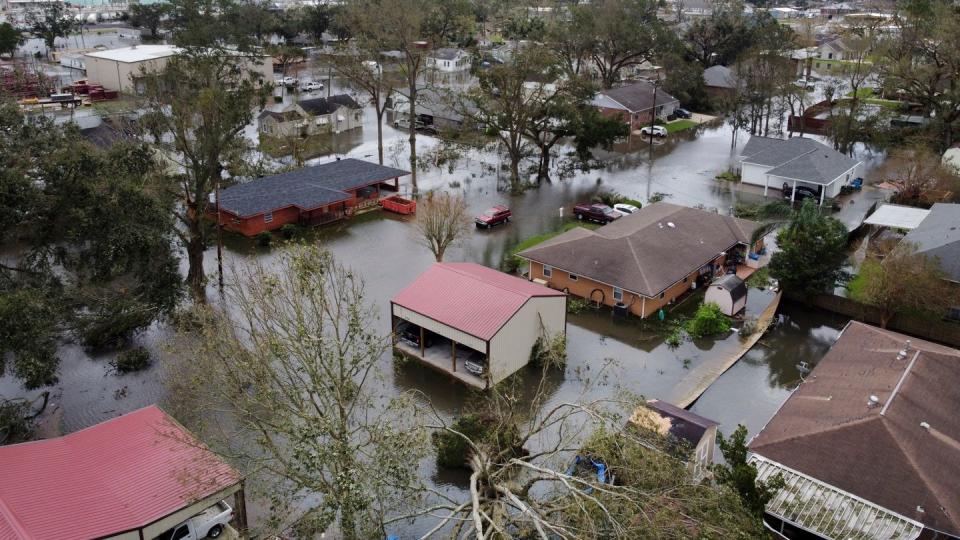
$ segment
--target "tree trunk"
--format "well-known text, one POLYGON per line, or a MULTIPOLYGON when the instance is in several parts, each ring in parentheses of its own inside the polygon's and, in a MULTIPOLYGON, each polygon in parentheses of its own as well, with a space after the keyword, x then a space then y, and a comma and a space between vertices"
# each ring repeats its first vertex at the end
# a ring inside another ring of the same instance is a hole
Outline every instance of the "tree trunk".
POLYGON ((880 325, 881 329, 886 329, 889 322, 893 318, 893 313, 889 313, 888 311, 884 310, 881 314, 880 321, 880 325))
POLYGON ((409 113, 408 124, 410 152, 410 161, 411 175, 412 193, 415 197, 418 193, 417 174, 416 129, 415 131, 416 117, 416 101, 417 97, 416 78, 415 72, 410 81, 409 92, 409 113))
POLYGON ((203 266, 204 260, 205 243, 200 230, 201 225, 199 220, 192 220, 189 226, 189 240, 186 246, 189 265, 187 279, 187 283, 194 301, 199 304, 206 304, 205 277, 203 266))
POLYGON ((539 146, 541 152, 539 161, 537 182, 539 183, 545 180, 549 182, 550 179, 549 174, 550 161, 551 159, 550 155, 551 147, 544 145, 539 146))
POLYGON ((382 109, 378 102, 377 107, 377 134, 378 154, 379 164, 383 166, 384 160, 383 137, 382 126, 385 109, 385 105, 382 109))

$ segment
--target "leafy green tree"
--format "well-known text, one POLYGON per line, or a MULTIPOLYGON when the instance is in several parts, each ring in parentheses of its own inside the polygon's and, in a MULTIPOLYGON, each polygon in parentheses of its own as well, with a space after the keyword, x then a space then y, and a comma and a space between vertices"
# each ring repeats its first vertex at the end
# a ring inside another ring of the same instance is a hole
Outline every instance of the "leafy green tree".
POLYGON ((160 3, 146 4, 136 3, 130 5, 130 24, 135 28, 143 27, 149 31, 149 35, 153 37, 157 37, 161 26, 170 9, 168 4, 162 2, 160 3))
POLYGON ((806 199, 787 225, 777 235, 778 250, 773 255, 769 266, 771 273, 787 291, 804 297, 828 292, 847 277, 842 268, 846 260, 847 229, 842 223, 834 218, 822 215, 813 199, 806 199))
POLYGON ((0 55, 5 54, 9 55, 12 57, 18 48, 22 44, 24 40, 21 32, 14 27, 10 23, 4 22, 0 24, 0 55))
POLYGON ((262 107, 266 100, 265 91, 253 74, 245 68, 242 54, 210 47, 190 48, 182 54, 172 58, 161 72, 145 76, 148 113, 143 120, 150 142, 183 167, 176 188, 179 204, 175 214, 181 225, 175 231, 186 251, 188 263, 187 285, 195 302, 206 302, 205 277, 203 267, 204 253, 210 240, 210 226, 206 214, 210 196, 230 169, 242 169, 249 145, 242 132, 253 119, 255 107, 262 107))
POLYGON ((725 438, 722 434, 718 434, 718 441, 725 463, 713 466, 717 482, 722 485, 727 485, 738 493, 744 506, 756 515, 762 519, 766 504, 776 495, 777 491, 785 486, 785 482, 779 474, 771 479, 764 481, 757 481, 757 468, 747 461, 748 448, 747 443, 747 430, 745 426, 739 424, 737 428, 729 438, 725 438))
MULTIPOLYGON (((621 80, 621 71, 653 59, 661 51, 671 49, 677 40, 672 32, 658 16, 659 2, 655 0, 600 0, 570 7, 571 16, 562 27, 561 32, 569 36, 561 41, 574 46, 561 48, 591 60, 597 71, 602 86, 608 89, 621 80)), ((576 61, 568 58, 567 65, 573 65, 576 61)))
POLYGON ((960 304, 960 289, 950 283, 938 260, 917 252, 917 246, 909 243, 900 243, 881 259, 871 257, 864 261, 857 279, 863 283, 854 298, 881 309, 880 325, 884 329, 892 318, 899 313, 910 313, 941 318, 949 308, 960 304))
POLYGON ((737 0, 715 3, 709 16, 694 19, 683 35, 683 41, 691 58, 695 60, 704 68, 716 65, 733 65, 741 54, 751 46, 753 40, 752 29, 745 16, 743 3, 737 0))
POLYGON ((908 101, 921 104, 939 133, 939 151, 944 150, 954 144, 956 126, 960 116, 960 82, 956 79, 960 70, 960 13, 957 4, 942 0, 932 0, 901 3, 894 22, 901 30, 880 49, 884 51, 884 59, 879 70, 886 91, 908 101))
POLYGON ((65 37, 81 25, 68 10, 65 3, 54 2, 45 5, 44 7, 27 11, 26 20, 30 33, 34 36, 42 39, 45 43, 47 57, 54 48, 57 37, 65 37))
POLYGON ((323 33, 328 31, 337 15, 336 8, 324 3, 319 3, 314 6, 307 6, 303 8, 300 13, 302 29, 314 38, 314 42, 320 42, 322 38, 323 33))
POLYGON ((8 369, 30 389, 54 383, 59 362, 56 354, 58 337, 72 331, 86 346, 97 347, 122 345, 137 331, 174 310, 180 291, 177 261, 171 246, 173 227, 169 186, 159 169, 152 152, 145 145, 124 143, 104 152, 81 140, 75 127, 61 128, 44 119, 25 120, 14 105, 1 105, 0 110, 0 160, 6 164, 0 174, 1 244, 13 254, 13 263, 0 265, 0 372, 8 369))

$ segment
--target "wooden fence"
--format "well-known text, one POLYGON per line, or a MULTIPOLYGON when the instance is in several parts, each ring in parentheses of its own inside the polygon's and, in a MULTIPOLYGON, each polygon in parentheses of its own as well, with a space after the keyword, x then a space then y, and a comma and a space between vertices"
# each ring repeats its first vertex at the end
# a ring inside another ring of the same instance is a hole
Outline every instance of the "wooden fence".
MULTIPOLYGON (((888 329, 956 347, 960 347, 960 323, 945 321, 939 321, 900 314, 893 317, 887 326, 888 329)), ((879 326, 881 318, 879 309, 873 306, 866 305, 851 299, 835 295, 818 295, 809 299, 809 303, 822 309, 855 319, 862 322, 879 326)), ((801 302, 807 299, 795 297, 791 295, 791 299, 801 302)))

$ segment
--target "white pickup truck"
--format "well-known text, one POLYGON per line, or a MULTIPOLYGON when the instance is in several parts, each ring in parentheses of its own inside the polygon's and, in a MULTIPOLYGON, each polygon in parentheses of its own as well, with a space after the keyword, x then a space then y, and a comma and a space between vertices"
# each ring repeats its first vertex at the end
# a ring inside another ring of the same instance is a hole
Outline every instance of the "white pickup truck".
POLYGON ((154 540, 200 540, 204 538, 216 538, 220 537, 234 516, 233 508, 223 500, 202 512, 162 533, 154 540))

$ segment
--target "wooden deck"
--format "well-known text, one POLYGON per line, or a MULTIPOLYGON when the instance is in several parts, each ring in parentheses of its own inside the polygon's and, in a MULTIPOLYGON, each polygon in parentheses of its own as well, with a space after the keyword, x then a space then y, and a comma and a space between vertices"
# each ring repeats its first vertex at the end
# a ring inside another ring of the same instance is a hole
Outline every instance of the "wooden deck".
POLYGON ((721 351, 716 351, 708 361, 693 368, 688 375, 675 386, 666 400, 685 409, 704 393, 709 386, 731 367, 759 341, 771 323, 781 300, 782 292, 778 292, 771 302, 757 318, 757 330, 749 336, 738 340, 729 350, 721 351))

